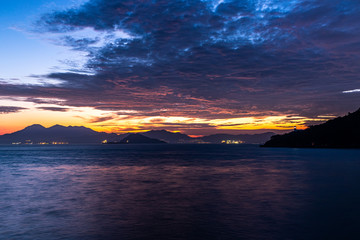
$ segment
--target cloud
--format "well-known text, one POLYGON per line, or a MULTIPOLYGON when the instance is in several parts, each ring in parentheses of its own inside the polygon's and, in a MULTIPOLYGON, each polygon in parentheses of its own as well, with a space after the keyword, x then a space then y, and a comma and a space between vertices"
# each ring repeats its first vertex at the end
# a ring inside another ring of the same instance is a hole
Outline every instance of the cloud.
POLYGON ((319 0, 219 1, 184 1, 116 0, 112 1, 91 0, 78 7, 62 11, 55 11, 41 16, 36 24, 36 32, 43 34, 59 34, 58 43, 87 54, 89 61, 76 72, 54 72, 47 75, 46 79, 59 81, 59 85, 28 86, 1 84, 0 95, 34 98, 56 98, 65 100, 64 105, 81 107, 85 106, 116 111, 134 111, 133 115, 152 116, 178 116, 214 119, 254 115, 299 114, 308 118, 323 114, 340 114, 358 108, 355 96, 340 94, 345 89, 358 89, 360 47, 360 1, 319 0), (80 73, 86 68, 91 74, 80 73))
POLYGON ((98 117, 94 118, 89 121, 91 123, 97 123, 104 122, 109 120, 113 120, 115 118, 111 116, 106 116, 108 117, 98 117))
POLYGON ((64 112, 68 111, 69 109, 70 108, 56 107, 40 107, 36 108, 39 109, 49 111, 64 112))
POLYGON ((3 114, 14 113, 18 112, 22 110, 25 110, 26 108, 11 106, 0 106, 0 114, 3 114))
POLYGON ((351 93, 360 92, 360 89, 355 89, 351 90, 344 91, 341 93, 351 93))

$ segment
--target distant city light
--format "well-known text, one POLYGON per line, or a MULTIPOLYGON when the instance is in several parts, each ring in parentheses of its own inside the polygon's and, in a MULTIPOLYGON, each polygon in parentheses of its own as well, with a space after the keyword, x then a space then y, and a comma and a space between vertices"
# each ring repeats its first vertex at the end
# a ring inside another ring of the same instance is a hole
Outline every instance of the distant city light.
POLYGON ((31 140, 27 140, 24 142, 12 142, 12 145, 23 145, 21 144, 30 145, 34 145, 32 144, 39 145, 66 145, 70 143, 67 142, 57 142, 55 141, 51 142, 47 142, 41 141, 43 142, 37 142, 35 143, 31 140))
POLYGON ((222 140, 221 143, 224 144, 242 144, 246 142, 239 140, 238 140, 222 140))

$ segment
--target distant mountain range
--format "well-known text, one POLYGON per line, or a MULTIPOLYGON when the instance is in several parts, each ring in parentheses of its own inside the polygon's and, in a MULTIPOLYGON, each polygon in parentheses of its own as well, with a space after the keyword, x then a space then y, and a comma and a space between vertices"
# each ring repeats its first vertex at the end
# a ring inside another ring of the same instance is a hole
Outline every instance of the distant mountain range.
POLYGON ((276 134, 272 132, 265 132, 267 133, 255 134, 242 134, 238 135, 222 134, 217 134, 206 136, 199 138, 200 139, 204 142, 213 143, 221 143, 225 140, 236 141, 240 141, 244 143, 251 144, 261 144, 272 138, 270 137, 276 134))
POLYGON ((152 130, 147 132, 141 133, 141 134, 147 137, 158 139, 164 141, 168 143, 187 143, 191 141, 192 139, 192 138, 185 134, 177 133, 170 132, 165 130, 152 130))
POLYGON ((271 137, 271 140, 268 141, 262 146, 267 147, 283 147, 306 148, 360 148, 360 109, 345 116, 336 118, 319 125, 312 126, 304 130, 295 131, 282 135, 276 135, 271 137))
MULTIPOLYGON (((71 126, 67 127, 59 125, 55 125, 51 127, 47 128, 37 124, 26 127, 22 130, 8 134, 0 135, 0 144, 70 144, 97 144, 107 140, 107 142, 119 142, 134 134, 130 133, 120 134, 120 135, 113 133, 98 132, 86 127, 71 126)), ((236 143, 261 144, 269 140, 271 136, 275 135, 275 133, 269 132, 261 134, 256 134, 252 135, 248 134, 237 135, 225 134, 216 134, 197 138, 193 138, 185 134, 171 132, 164 130, 151 130, 137 135, 135 138, 142 138, 139 136, 143 136, 147 138, 158 140, 168 143, 236 143)))
POLYGON ((103 143, 112 144, 163 144, 167 142, 160 140, 152 138, 150 138, 138 133, 133 133, 131 134, 130 134, 121 140, 117 142, 105 142, 103 143))

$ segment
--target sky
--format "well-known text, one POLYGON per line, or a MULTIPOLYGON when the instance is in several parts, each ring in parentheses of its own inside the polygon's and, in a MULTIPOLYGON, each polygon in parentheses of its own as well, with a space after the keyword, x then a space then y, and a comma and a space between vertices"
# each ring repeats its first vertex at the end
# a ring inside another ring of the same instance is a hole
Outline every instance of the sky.
POLYGON ((54 1, 36 0, 0 1, 0 112, 0 134, 9 133, 33 124, 41 124, 47 127, 57 124, 65 125, 86 126, 98 131, 115 132, 138 132, 154 129, 166 129, 194 135, 204 135, 216 133, 241 133, 291 130, 295 126, 301 129, 356 110, 360 107, 360 2, 353 0, 346 1, 330 0, 190 0, 159 1, 155 0, 71 0, 54 1))

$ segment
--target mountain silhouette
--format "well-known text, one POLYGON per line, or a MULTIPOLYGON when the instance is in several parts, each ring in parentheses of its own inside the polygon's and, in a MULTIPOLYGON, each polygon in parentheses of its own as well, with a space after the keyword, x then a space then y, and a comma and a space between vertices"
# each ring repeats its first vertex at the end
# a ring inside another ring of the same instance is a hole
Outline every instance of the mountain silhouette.
POLYGON ((166 143, 166 142, 156 139, 150 138, 138 133, 135 133, 131 134, 126 137, 119 142, 116 143, 125 144, 162 144, 166 143))
POLYGON ((152 138, 157 139, 164 141, 168 143, 185 143, 189 142, 192 138, 185 134, 177 133, 170 132, 165 130, 150 130, 150 131, 142 133, 140 133, 144 136, 152 138))
MULTIPOLYGON (((241 141, 248 144, 262 144, 269 140, 271 136, 276 134, 272 132, 268 132, 259 134, 242 134, 238 135, 224 134, 216 134, 197 138, 193 138, 185 134, 180 133, 176 133, 170 132, 166 130, 151 130, 147 132, 142 132, 141 135, 152 138, 161 140, 168 143, 207 143, 218 144, 225 140, 230 140, 241 141)), ((120 141, 131 133, 126 133, 119 136, 120 141)))
POLYGON ((282 135, 275 135, 262 146, 267 147, 283 147, 306 148, 360 148, 360 109, 345 116, 336 118, 319 125, 312 126, 304 130, 295 131, 282 135))
MULTIPOLYGON (((105 140, 108 142, 120 142, 124 139, 133 134, 133 133, 116 134, 112 133, 98 132, 86 127, 78 126, 66 126, 56 125, 46 128, 39 124, 35 124, 13 133, 0 135, 0 144, 23 143, 32 143, 36 144, 40 143, 65 142, 71 144, 98 144, 105 140)), ((233 135, 229 134, 216 134, 197 138, 193 138, 185 134, 179 133, 175 133, 165 130, 151 130, 146 132, 141 133, 142 136, 147 138, 159 140, 168 143, 212 143, 216 144, 220 143, 224 140, 230 140, 241 141, 242 143, 259 144, 263 143, 270 139, 271 136, 275 134, 271 132, 267 133, 250 135, 252 134, 233 135)))
POLYGON ((87 144, 98 143, 106 139, 113 140, 118 138, 118 134, 111 133, 97 132, 91 129, 84 127, 71 126, 67 127, 59 125, 55 125, 51 127, 46 128, 39 124, 35 124, 25 128, 22 130, 9 134, 5 134, 0 136, 0 144, 10 144, 14 142, 19 142, 23 143, 28 142, 36 143, 45 142, 51 143, 52 142, 65 142, 73 144, 81 144, 79 143, 87 144))

